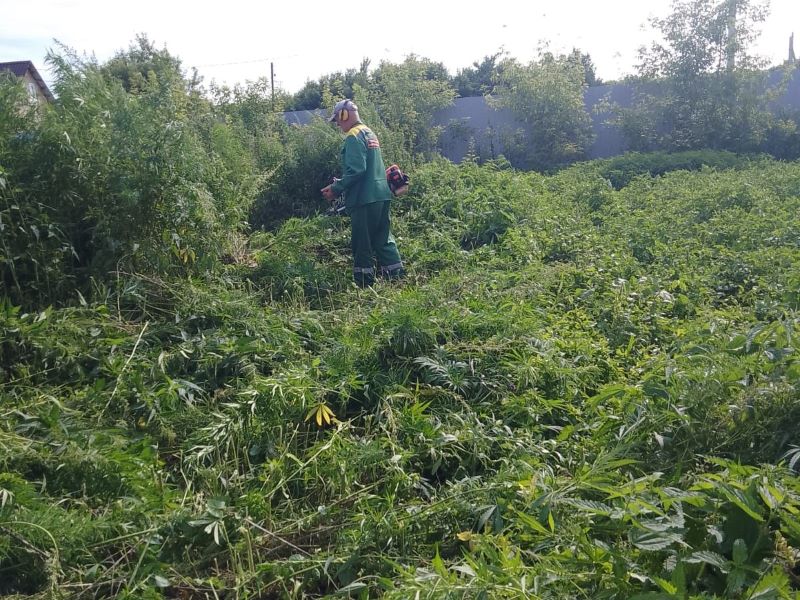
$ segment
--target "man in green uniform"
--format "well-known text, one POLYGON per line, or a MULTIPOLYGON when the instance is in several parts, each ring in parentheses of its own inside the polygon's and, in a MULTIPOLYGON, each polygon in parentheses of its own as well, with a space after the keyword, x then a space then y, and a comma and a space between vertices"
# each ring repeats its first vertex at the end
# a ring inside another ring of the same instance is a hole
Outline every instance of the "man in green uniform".
POLYGON ((321 190, 325 200, 332 201, 343 192, 348 213, 351 218, 351 241, 354 263, 353 272, 356 283, 362 287, 372 285, 375 279, 374 257, 376 258, 381 275, 389 279, 399 279, 404 273, 402 262, 394 239, 390 232, 389 208, 392 194, 386 179, 386 172, 377 135, 360 121, 357 106, 349 98, 336 103, 331 120, 346 134, 341 152, 342 178, 321 190))

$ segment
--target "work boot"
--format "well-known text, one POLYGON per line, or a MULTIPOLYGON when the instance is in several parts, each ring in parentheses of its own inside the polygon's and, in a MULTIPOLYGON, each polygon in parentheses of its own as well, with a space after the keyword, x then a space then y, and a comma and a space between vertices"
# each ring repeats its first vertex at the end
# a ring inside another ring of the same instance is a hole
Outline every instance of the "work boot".
POLYGON ((353 277, 355 282, 358 286, 363 288, 372 286, 375 281, 374 268, 361 268, 355 267, 353 271, 353 277))
POLYGON ((387 280, 392 281, 399 280, 405 276, 405 271, 401 265, 392 265, 389 267, 381 267, 380 273, 381 277, 387 280))

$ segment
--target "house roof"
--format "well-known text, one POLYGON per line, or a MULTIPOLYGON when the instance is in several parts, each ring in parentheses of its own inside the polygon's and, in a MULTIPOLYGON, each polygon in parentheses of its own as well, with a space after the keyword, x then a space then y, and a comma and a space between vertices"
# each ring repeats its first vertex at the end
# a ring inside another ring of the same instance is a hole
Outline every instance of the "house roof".
POLYGON ((0 62, 0 72, 5 71, 9 71, 18 77, 23 77, 28 71, 39 86, 48 101, 53 102, 55 99, 45 82, 31 61, 17 61, 13 62, 0 62))

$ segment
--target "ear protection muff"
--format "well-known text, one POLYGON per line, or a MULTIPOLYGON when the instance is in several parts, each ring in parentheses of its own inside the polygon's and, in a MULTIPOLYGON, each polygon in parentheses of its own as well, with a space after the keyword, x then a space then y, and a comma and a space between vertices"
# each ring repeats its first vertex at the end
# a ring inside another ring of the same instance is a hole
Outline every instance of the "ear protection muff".
POLYGON ((337 119, 339 122, 348 121, 351 115, 349 109, 358 110, 355 104, 351 100, 347 99, 343 103, 343 105, 337 114, 337 119))

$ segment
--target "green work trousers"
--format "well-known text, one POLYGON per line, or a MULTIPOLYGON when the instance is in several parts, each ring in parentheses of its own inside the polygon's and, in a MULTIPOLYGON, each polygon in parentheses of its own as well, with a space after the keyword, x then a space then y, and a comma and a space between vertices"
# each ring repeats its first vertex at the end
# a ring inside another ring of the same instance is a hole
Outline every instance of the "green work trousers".
POLYGON ((349 209, 352 230, 351 240, 354 263, 353 272, 354 280, 358 285, 365 286, 374 284, 376 271, 374 259, 377 258, 377 264, 381 275, 390 279, 395 279, 403 276, 403 267, 400 255, 395 241, 390 232, 390 221, 389 217, 390 201, 380 201, 349 209))

